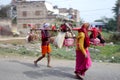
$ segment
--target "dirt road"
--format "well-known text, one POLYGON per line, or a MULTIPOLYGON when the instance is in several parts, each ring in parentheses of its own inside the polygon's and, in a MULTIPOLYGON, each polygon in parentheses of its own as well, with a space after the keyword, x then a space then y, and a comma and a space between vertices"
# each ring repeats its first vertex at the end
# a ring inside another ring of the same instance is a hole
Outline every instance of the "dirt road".
MULTIPOLYGON (((0 61, 0 80, 78 80, 76 79, 75 78, 74 72, 74 68, 75 62, 72 60, 66 60, 54 59, 53 58, 51 62, 52 68, 47 68, 46 65, 46 59, 44 59, 40 62, 37 64, 40 66, 36 67, 33 64, 34 59, 28 58, 1 58, 0 61)), ((120 64, 106 63, 93 63, 92 66, 87 72, 84 80, 120 80, 120 64)))

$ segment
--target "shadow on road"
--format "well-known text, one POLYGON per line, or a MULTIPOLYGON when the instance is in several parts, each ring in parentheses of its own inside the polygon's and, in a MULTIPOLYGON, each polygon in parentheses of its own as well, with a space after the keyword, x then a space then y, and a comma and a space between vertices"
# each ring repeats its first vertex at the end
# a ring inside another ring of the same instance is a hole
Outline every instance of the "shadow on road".
POLYGON ((30 78, 35 78, 33 79, 42 78, 44 77, 49 79, 49 78, 53 77, 66 78, 74 78, 76 77, 72 74, 69 74, 71 73, 67 71, 68 69, 69 68, 62 67, 60 67, 65 69, 63 70, 62 70, 59 68, 55 68, 57 67, 49 69, 45 69, 34 71, 36 70, 32 71, 27 71, 23 73, 30 78))
POLYGON ((24 75, 30 78, 35 79, 39 79, 39 78, 43 80, 45 78, 46 79, 47 78, 49 80, 49 78, 53 77, 58 78, 60 78, 63 79, 61 78, 65 79, 63 78, 75 79, 75 76, 73 71, 72 73, 73 69, 74 68, 66 67, 61 67, 61 66, 59 67, 55 67, 49 68, 43 65, 37 66, 39 67, 35 67, 32 63, 22 62, 15 60, 11 60, 10 62, 18 63, 24 65, 29 68, 32 68, 29 70, 25 70, 23 73, 24 75))

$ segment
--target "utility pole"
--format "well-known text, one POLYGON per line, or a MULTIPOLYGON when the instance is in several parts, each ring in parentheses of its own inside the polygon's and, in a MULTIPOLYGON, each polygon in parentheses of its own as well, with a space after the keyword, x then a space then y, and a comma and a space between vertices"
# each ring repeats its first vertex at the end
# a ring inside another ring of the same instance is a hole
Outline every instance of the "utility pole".
POLYGON ((117 26, 117 31, 120 32, 120 0, 118 0, 118 13, 117 26))

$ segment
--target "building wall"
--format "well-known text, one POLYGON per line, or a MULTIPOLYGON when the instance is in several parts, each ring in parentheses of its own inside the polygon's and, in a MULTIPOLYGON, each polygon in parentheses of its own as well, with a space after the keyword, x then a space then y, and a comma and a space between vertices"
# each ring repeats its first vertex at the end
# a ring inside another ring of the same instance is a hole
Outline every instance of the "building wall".
POLYGON ((75 20, 77 23, 80 22, 80 12, 77 10, 75 10, 75 20))
POLYGON ((20 31, 22 33, 27 35, 28 30, 29 32, 30 27, 28 26, 29 24, 34 25, 37 27, 41 27, 43 23, 48 22, 52 23, 51 22, 55 20, 51 18, 54 18, 52 16, 48 16, 48 14, 46 13, 48 13, 44 3, 44 1, 33 1, 27 2, 29 1, 25 2, 21 2, 17 3, 17 21, 18 31, 20 31), (25 26, 26 24, 26 28, 25 26))
POLYGON ((67 17, 70 18, 70 17, 67 16, 71 16, 71 19, 72 19, 76 22, 80 22, 80 14, 78 10, 71 8, 68 9, 64 8, 59 8, 60 12, 59 14, 67 17))
POLYGON ((1 36, 6 35, 12 35, 12 32, 11 27, 12 29, 11 24, 11 20, 9 19, 0 19, 0 36, 3 35, 1 36))
MULTIPOLYGON (((19 32, 23 33, 23 35, 27 35, 28 31, 29 33, 30 27, 29 25, 33 26, 40 27, 44 24, 43 23, 47 22, 51 23, 55 23, 56 17, 54 14, 53 16, 49 10, 47 10, 45 3, 45 1, 24 1, 22 2, 18 2, 16 3, 17 5, 16 4, 17 8, 17 27, 19 32)), ((59 12, 61 12, 57 15, 62 14, 72 14, 74 17, 74 21, 79 22, 79 11, 71 8, 72 9, 67 10, 69 9, 64 8, 62 10, 61 8, 59 12)))

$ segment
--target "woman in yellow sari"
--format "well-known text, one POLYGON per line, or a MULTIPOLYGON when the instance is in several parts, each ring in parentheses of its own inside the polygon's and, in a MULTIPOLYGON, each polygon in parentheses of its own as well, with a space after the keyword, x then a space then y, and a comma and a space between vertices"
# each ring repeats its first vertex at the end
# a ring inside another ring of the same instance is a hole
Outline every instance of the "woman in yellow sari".
POLYGON ((89 68, 91 65, 91 61, 90 54, 88 48, 90 45, 90 43, 88 35, 88 30, 89 24, 88 23, 84 23, 80 29, 78 31, 78 35, 76 39, 76 60, 75 73, 77 77, 78 78, 82 80, 83 80, 83 78, 85 74, 85 73, 89 68))

